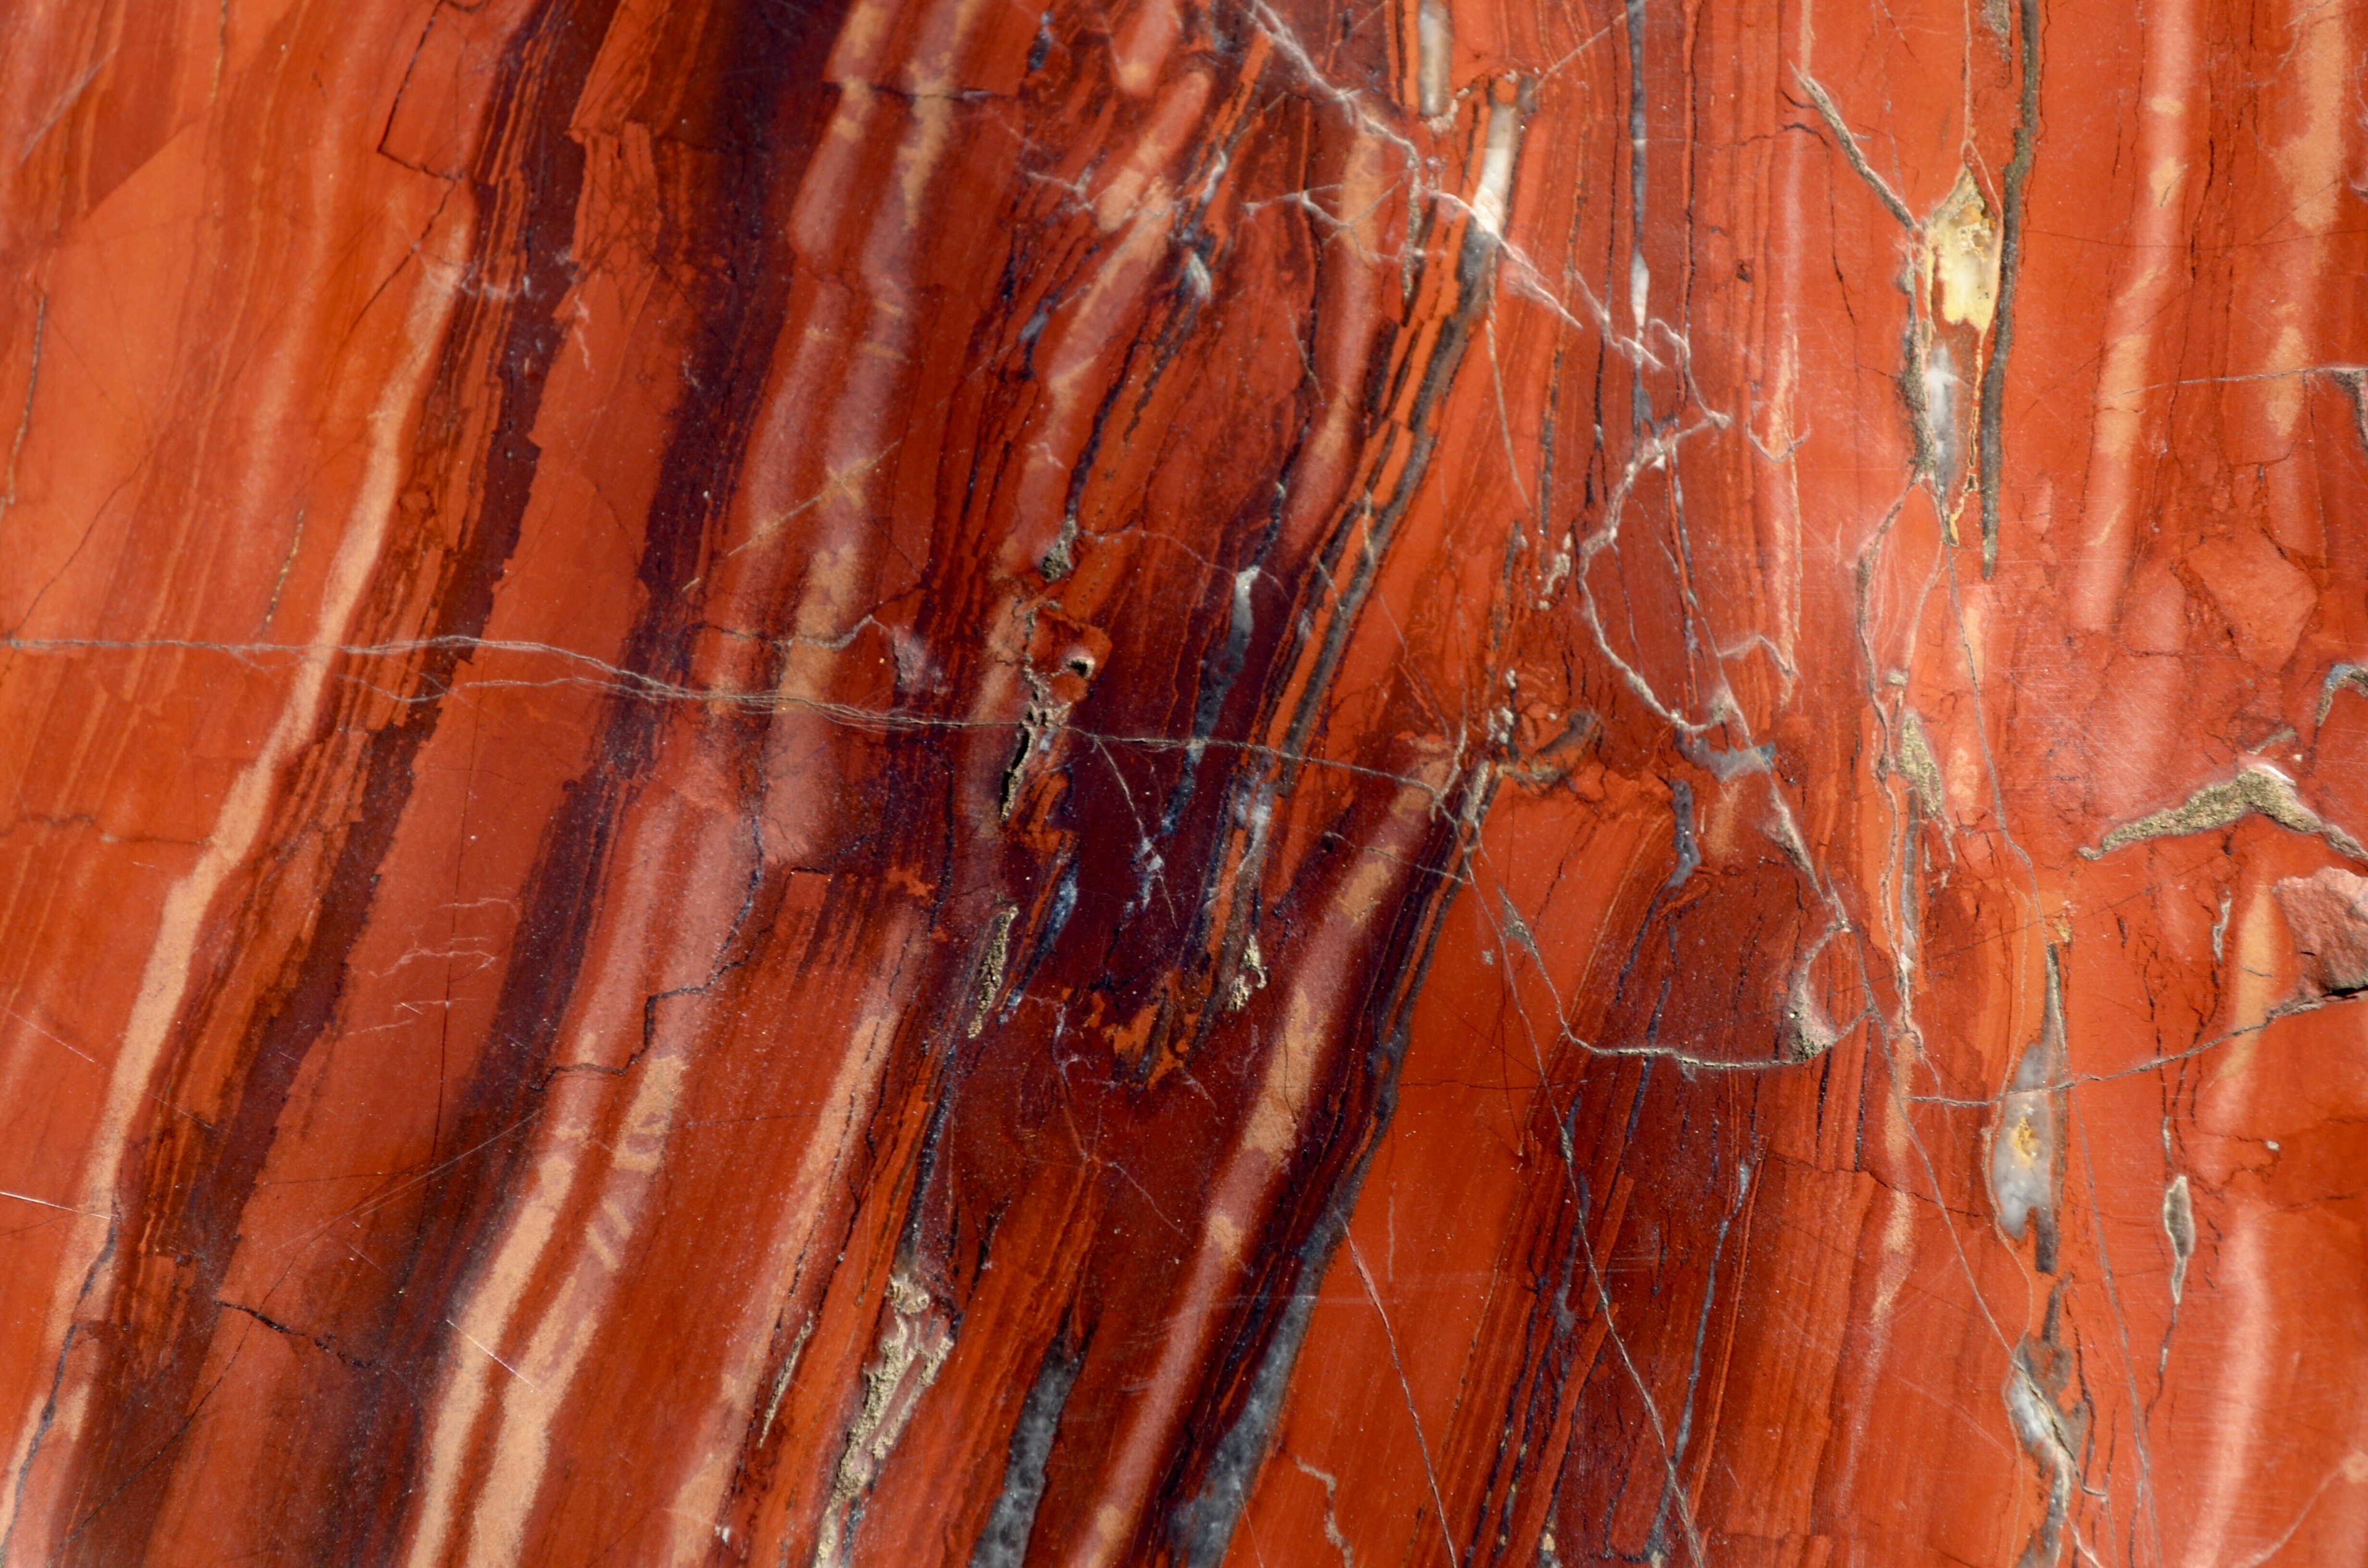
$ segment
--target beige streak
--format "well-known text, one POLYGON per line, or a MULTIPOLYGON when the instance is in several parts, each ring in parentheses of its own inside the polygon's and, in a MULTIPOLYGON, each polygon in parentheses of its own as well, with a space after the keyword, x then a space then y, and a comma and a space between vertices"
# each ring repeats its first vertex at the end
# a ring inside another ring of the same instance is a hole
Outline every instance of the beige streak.
POLYGON ((1133 1533, 1176 1422, 1207 1354, 1208 1342, 1234 1290, 1248 1239, 1258 1228, 1305 1120, 1308 1089, 1343 1029, 1339 1010, 1351 975, 1353 948, 1410 862, 1434 797, 1425 789, 1401 790, 1391 818, 1338 891, 1298 959, 1281 1037, 1268 1057, 1258 1094, 1236 1143, 1211 1188, 1210 1211, 1171 1311, 1155 1368, 1124 1418, 1088 1530, 1063 1560, 1073 1568, 1107 1568, 1117 1561, 1133 1533))
POLYGON ((2183 196, 2192 102, 2202 91, 2194 0, 2162 0, 2145 13, 2144 97, 2138 109, 2140 191, 2128 226, 2129 268, 2109 311, 2102 368, 2096 391, 2095 416, 2078 553, 2072 563, 2071 617, 2084 631, 2104 631, 2112 622, 2135 550, 2137 473, 2157 337, 2179 285, 2185 237, 2183 196))
POLYGON ((506 1336, 531 1271, 531 1264, 548 1245, 575 1189, 585 1148, 597 1131, 598 1110, 610 1080, 575 1075, 559 1079, 550 1090, 554 1114, 524 1198, 486 1279, 450 1326, 477 1353, 454 1359, 432 1415, 422 1499, 405 1562, 413 1568, 440 1561, 455 1528, 463 1467, 488 1399, 497 1365, 503 1377, 519 1377, 518 1370, 496 1360, 495 1348, 506 1336))
MULTIPOLYGON (((403 334, 404 357, 388 375, 369 419, 370 442, 363 475, 330 566, 308 655, 295 669, 287 700, 260 749, 233 781, 198 862, 167 892, 124 1031, 114 1056, 104 1106, 85 1154, 78 1184, 78 1207, 96 1215, 110 1215, 131 1133, 142 1103, 153 1096, 156 1072, 191 982, 194 962, 210 909, 233 870, 249 859, 267 823, 280 774, 318 727, 336 645, 372 640, 354 624, 387 539, 406 468, 409 432, 455 299, 472 222, 464 221, 445 231, 434 255, 423 255, 403 334)), ((61 1358, 77 1301, 106 1300, 115 1264, 112 1256, 94 1279, 111 1224, 102 1218, 81 1219, 56 1267, 55 1287, 41 1345, 44 1360, 61 1358)), ((28 1460, 46 1397, 21 1415, 7 1474, 18 1478, 28 1460)), ((10 1485, 0 1502, 0 1539, 11 1539, 18 1488, 10 1485)), ((62 1407, 83 1394, 70 1372, 57 1392, 62 1407)), ((37 1544, 19 1540, 17 1549, 33 1559, 47 1555, 37 1544)))
POLYGON ((755 1278, 780 1283, 774 1291, 750 1293, 749 1309, 741 1313, 701 1426, 684 1450, 692 1460, 669 1511, 675 1526, 668 1563, 687 1565, 708 1561, 741 1434, 750 1426, 776 1324, 803 1273, 806 1252, 824 1210, 825 1187, 839 1180, 849 1149, 861 1134, 903 1016, 888 992, 912 933, 912 917, 907 911, 887 930, 882 963, 862 1021, 849 1038, 779 1212, 782 1217, 755 1278))
POLYGON ((644 1058, 637 1088, 613 1147, 599 1202, 564 1284, 541 1314, 500 1404, 486 1476, 472 1514, 467 1562, 472 1564, 511 1564, 521 1561, 526 1528, 548 1466, 551 1433, 611 1304, 619 1265, 647 1208, 689 1062, 678 1051, 644 1058))

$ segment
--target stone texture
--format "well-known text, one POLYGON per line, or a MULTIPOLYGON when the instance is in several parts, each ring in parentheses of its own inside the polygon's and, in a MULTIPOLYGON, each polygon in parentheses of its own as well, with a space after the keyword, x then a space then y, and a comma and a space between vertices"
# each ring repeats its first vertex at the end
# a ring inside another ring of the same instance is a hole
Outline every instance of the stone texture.
POLYGON ((7 1563, 1757 1564, 2316 1564, 2368 1551, 2368 1055, 2355 974, 2368 804, 2368 147, 2358 99, 2368 22, 2305 2, 1558 5, 1282 0, 155 0, 19 8, 0 46, 0 1555, 7 1563))
POLYGON ((2304 967, 2305 984, 2323 996, 2368 990, 2368 880, 2329 866, 2306 878, 2284 878, 2274 892, 2304 967))

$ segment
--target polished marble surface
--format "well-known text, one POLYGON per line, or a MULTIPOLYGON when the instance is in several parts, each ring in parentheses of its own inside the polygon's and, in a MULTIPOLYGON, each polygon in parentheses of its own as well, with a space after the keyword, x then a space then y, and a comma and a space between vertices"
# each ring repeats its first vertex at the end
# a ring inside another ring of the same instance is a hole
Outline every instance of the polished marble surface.
POLYGON ((0 29, 0 1560, 14 1564, 1682 1564, 2314 1565, 2368 1553, 2368 18, 2306 0, 25 0, 0 29))

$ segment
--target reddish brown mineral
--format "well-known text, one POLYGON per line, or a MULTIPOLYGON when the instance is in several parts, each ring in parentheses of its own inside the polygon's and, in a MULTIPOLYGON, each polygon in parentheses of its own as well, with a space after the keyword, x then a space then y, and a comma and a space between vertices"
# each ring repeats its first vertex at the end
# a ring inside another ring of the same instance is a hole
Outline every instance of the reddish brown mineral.
POLYGON ((2329 866, 2306 878, 2283 879, 2273 891, 2304 965, 2305 985, 2319 995, 2343 994, 2368 989, 2368 879, 2329 866))
POLYGON ((1367 1568, 1650 1562, 1697 1568, 2261 1568, 2368 1559, 2368 16, 2311 0, 23 0, 0 32, 0 1502, 6 1564, 1367 1568))

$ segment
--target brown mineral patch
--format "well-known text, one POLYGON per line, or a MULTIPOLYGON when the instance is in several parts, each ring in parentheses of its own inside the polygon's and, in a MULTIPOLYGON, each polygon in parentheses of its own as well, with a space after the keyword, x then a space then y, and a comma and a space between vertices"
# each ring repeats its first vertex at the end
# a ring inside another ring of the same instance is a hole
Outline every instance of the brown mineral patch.
POLYGON ((2368 988, 2368 878, 2328 867, 2306 878, 2286 878, 2276 883, 2275 895, 2304 963, 2305 983, 2317 994, 2343 994, 2368 988))

